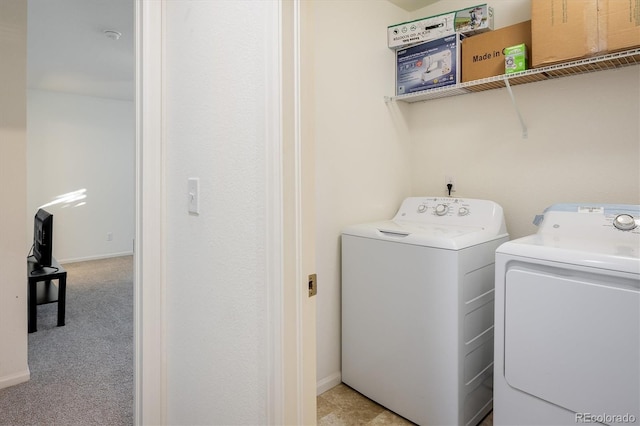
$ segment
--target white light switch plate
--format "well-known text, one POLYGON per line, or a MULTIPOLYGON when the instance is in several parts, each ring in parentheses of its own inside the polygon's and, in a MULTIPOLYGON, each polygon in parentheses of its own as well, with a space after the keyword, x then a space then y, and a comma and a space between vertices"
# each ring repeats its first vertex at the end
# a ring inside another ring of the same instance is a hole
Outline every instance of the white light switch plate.
POLYGON ((188 178, 188 209, 189 213, 195 214, 199 214, 199 178, 188 178))

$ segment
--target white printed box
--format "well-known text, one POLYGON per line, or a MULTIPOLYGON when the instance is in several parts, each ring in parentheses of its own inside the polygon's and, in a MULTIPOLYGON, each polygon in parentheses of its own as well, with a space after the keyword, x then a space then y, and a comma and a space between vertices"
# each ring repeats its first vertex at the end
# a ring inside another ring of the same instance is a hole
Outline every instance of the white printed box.
POLYGON ((444 37, 455 33, 455 11, 443 14, 398 24, 388 27, 388 47, 394 49, 412 45, 444 37))
POLYGON ((465 9, 457 10, 455 16, 455 31, 468 36, 492 30, 494 29, 494 18, 493 9, 486 4, 483 4, 465 9))
POLYGON ((456 84, 460 81, 460 34, 455 34, 396 51, 396 95, 408 94, 433 88, 456 84))

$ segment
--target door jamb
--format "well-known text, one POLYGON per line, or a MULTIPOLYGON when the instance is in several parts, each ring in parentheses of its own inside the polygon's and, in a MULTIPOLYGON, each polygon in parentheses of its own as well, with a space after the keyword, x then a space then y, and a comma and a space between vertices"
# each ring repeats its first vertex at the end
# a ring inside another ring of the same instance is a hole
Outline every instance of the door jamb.
POLYGON ((164 424, 165 416, 166 385, 164 371, 164 333, 165 327, 163 315, 165 282, 164 255, 165 226, 163 169, 164 165, 163 74, 164 1, 135 1, 135 31, 136 71, 135 75, 136 145, 136 184, 135 213, 136 233, 134 243, 134 421, 135 425, 152 424, 164 424))

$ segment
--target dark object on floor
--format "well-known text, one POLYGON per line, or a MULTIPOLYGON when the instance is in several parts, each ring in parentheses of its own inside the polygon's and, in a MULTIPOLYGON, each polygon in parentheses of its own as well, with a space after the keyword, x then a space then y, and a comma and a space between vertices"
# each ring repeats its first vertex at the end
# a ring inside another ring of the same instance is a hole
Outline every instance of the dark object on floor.
POLYGON ((58 302, 57 319, 57 326, 65 326, 66 288, 67 271, 59 264, 55 258, 51 258, 50 266, 39 266, 33 257, 28 257, 27 262, 28 290, 28 332, 31 333, 37 331, 37 305, 58 302), (57 279, 58 285, 56 286, 51 282, 57 279))

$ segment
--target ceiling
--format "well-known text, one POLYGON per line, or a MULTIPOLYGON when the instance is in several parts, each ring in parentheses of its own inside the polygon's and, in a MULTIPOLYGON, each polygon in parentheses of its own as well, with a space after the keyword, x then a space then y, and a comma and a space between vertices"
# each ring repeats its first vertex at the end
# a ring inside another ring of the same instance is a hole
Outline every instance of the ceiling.
MULTIPOLYGON (((28 60, 27 84, 29 88, 127 100, 133 100, 135 87, 134 70, 134 0, 28 0, 28 60), (105 35, 104 30, 115 30, 122 34, 119 40, 110 39, 105 35)), ((388 0, 407 11, 413 11, 434 3, 439 0, 388 0)))
POLYGON ((28 0, 27 43, 27 84, 28 88, 72 93, 84 95, 129 100, 133 100, 135 87, 134 48, 134 0, 28 0), (119 40, 110 39, 105 35, 104 30, 115 30, 122 34, 119 40))

